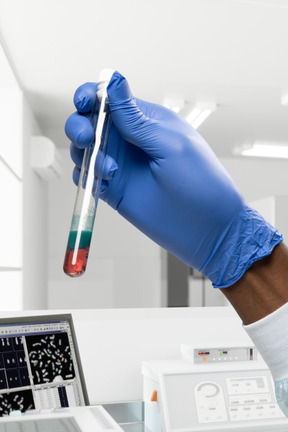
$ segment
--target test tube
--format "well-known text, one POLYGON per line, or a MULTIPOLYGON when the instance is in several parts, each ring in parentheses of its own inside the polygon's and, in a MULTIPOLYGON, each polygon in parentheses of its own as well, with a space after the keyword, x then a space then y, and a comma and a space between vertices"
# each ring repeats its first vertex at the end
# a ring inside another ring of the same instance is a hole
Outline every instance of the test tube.
POLYGON ((95 138, 93 143, 85 150, 80 175, 72 219, 65 256, 63 269, 66 274, 71 277, 77 277, 83 275, 86 269, 95 218, 101 185, 101 172, 105 157, 111 124, 111 120, 107 94, 107 88, 114 70, 108 69, 103 69, 99 76, 95 107, 92 113, 92 118, 95 122, 94 128, 95 132, 95 138), (95 179, 95 165, 97 157, 97 176, 95 179))

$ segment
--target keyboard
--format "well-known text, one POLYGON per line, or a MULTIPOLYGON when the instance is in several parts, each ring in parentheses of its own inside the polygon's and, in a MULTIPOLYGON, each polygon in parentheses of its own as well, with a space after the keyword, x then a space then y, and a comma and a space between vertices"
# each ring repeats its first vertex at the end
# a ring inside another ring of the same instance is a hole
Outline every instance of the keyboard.
POLYGON ((0 432, 82 432, 78 425, 73 417, 67 417, 63 418, 56 418, 28 420, 24 422, 20 421, 16 421, 4 423, 0 423, 0 432))

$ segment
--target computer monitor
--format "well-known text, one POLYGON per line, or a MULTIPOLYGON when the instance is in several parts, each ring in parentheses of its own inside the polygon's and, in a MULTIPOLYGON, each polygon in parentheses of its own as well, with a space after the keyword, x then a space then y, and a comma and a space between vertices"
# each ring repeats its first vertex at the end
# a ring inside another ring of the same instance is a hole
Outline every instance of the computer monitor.
POLYGON ((82 406, 89 405, 88 397, 71 314, 61 314, 57 315, 49 315, 0 319, 0 416, 9 415, 11 411, 43 410, 47 409, 82 406))

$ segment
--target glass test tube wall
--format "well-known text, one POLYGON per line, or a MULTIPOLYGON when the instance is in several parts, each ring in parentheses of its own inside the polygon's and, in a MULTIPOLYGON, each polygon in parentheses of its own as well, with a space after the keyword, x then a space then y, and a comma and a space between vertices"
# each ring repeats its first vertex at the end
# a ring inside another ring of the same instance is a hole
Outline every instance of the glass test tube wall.
POLYGON ((107 86, 114 71, 106 69, 100 72, 95 108, 95 112, 92 117, 95 121, 95 141, 85 151, 82 164, 72 219, 65 256, 63 270, 69 276, 74 277, 81 276, 85 272, 87 264, 94 223, 102 180, 101 176, 102 166, 105 158, 111 124, 111 120, 107 95, 107 86), (95 161, 97 168, 97 178, 94 173, 95 161))

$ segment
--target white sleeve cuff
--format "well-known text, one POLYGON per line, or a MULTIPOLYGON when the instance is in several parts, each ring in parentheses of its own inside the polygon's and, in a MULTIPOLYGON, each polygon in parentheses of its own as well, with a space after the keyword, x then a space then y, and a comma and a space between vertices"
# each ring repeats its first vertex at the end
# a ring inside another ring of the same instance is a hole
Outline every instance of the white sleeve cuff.
POLYGON ((277 381, 288 378, 288 302, 272 313, 257 322, 243 326, 247 333, 254 343, 270 370, 275 381, 277 381))

